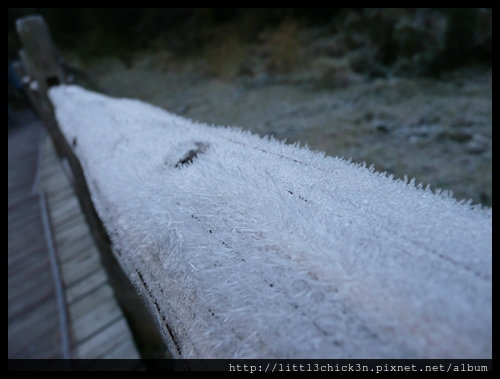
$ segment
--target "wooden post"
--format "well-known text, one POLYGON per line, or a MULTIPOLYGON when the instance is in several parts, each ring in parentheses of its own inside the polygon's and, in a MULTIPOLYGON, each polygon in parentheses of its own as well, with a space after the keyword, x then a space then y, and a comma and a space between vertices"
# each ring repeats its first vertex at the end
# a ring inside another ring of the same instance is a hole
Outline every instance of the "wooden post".
POLYGON ((19 19, 16 23, 17 31, 27 53, 21 58, 29 71, 30 69, 34 78, 38 83, 39 88, 42 93, 46 93, 48 88, 52 85, 56 84, 65 83, 65 78, 60 63, 61 59, 53 43, 47 26, 42 16, 38 15, 34 15, 19 19))
POLYGON ((58 55, 50 37, 50 34, 42 16, 36 15, 21 18, 16 21, 17 32, 24 47, 19 53, 22 62, 27 72, 27 76, 23 76, 23 82, 28 96, 55 143, 58 154, 61 157, 70 154, 69 146, 65 146, 65 140, 57 125, 55 118, 53 109, 47 95, 47 91, 50 86, 65 82, 63 71, 60 67, 58 55))
POLYGON ((29 86, 36 87, 36 83, 28 73, 33 72, 33 68, 27 68, 30 67, 30 62, 27 57, 25 52, 22 48, 19 53, 22 63, 18 61, 14 62, 13 67, 17 75, 21 80, 25 92, 28 98, 31 103, 36 114, 37 114, 40 119, 43 111, 41 106, 41 102, 39 98, 39 92, 29 88, 31 87, 29 86))

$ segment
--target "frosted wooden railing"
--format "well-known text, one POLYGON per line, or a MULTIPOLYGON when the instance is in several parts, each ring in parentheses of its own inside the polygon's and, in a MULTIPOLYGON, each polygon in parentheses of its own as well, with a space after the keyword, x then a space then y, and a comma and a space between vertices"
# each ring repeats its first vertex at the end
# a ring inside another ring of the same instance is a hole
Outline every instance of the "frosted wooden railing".
POLYGON ((74 86, 62 85, 49 90, 59 126, 81 164, 96 210, 111 238, 116 257, 147 302, 170 349, 176 357, 230 358, 282 358, 467 357, 491 357, 492 341, 492 212, 456 202, 453 198, 398 180, 349 162, 238 130, 199 124, 136 100, 115 99, 74 86))
POLYGON ((178 358, 492 358, 492 210, 457 202, 449 196, 375 171, 369 168, 231 128, 213 127, 194 122, 136 100, 115 99, 74 86, 61 84, 48 89, 58 128, 82 170, 96 212, 111 240, 112 252, 146 303, 172 356, 178 358))

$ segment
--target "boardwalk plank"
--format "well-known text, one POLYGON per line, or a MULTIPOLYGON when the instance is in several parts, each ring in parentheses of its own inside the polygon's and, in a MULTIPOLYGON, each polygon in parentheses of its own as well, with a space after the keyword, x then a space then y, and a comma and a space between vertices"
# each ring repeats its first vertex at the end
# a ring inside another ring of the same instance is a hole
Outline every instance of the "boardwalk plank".
POLYGON ((106 301, 114 301, 114 293, 110 286, 103 283, 102 287, 97 287, 94 291, 88 292, 86 296, 78 301, 72 304, 72 307, 70 309, 70 316, 72 319, 76 319, 86 313, 91 311, 94 307, 106 301))
MULTIPOLYGON (((17 210, 13 208, 12 213, 9 208, 9 215, 15 212, 19 212, 21 214, 14 215, 13 218, 9 218, 9 223, 8 228, 9 234, 18 233, 23 233, 22 226, 26 225, 31 228, 35 228, 41 224, 40 216, 39 215, 37 206, 33 206, 27 203, 35 203, 39 200, 33 198, 31 202, 24 201, 21 209, 17 210)), ((23 239, 17 241, 16 236, 10 243, 19 242, 24 242, 27 240, 23 239)), ((22 245, 19 246, 19 251, 22 251, 22 245)), ((34 237, 36 237, 40 234, 33 234, 34 237)), ((15 246, 13 249, 17 251, 15 246)), ((24 236, 29 237, 29 234, 24 236)))
POLYGON ((64 236, 68 234, 72 234, 75 233, 75 229, 81 228, 83 225, 88 233, 88 229, 85 223, 85 218, 81 212, 74 212, 70 213, 71 216, 66 218, 65 221, 54 224, 54 229, 56 233, 64 236))
MULTIPOLYGON (((8 229, 9 235, 16 232, 22 233, 20 226, 30 223, 28 228, 36 228, 41 226, 41 221, 38 210, 39 210, 39 199, 38 194, 33 194, 25 197, 22 202, 17 203, 14 205, 9 206, 8 219, 8 229)), ((16 236, 8 241, 11 243, 22 242, 25 240, 21 238, 19 242, 16 236)), ((22 251, 22 246, 12 246, 13 252, 22 251)))
MULTIPOLYGON (((131 342, 131 336, 126 323, 123 318, 116 321, 108 325, 105 328, 106 333, 98 333, 88 339, 78 347, 77 353, 81 356, 88 356, 92 358, 102 358, 108 355, 110 355, 123 344, 125 344, 127 340, 131 342)), ((136 351, 135 353, 135 357, 139 358, 136 351)))
POLYGON ((63 216, 69 212, 70 212, 75 208, 79 208, 79 204, 77 199, 75 198, 71 198, 59 204, 57 208, 53 209, 51 213, 51 219, 56 220, 63 216))
POLYGON ((70 286, 72 284, 81 280, 97 269, 100 269, 101 267, 100 257, 93 250, 85 251, 85 252, 71 260, 62 264, 63 279, 66 286, 70 286))
POLYGON ((64 358, 61 353, 60 349, 54 348, 61 345, 61 340, 60 335, 56 333, 50 333, 43 335, 36 341, 31 344, 29 348, 24 350, 13 358, 20 359, 59 359, 64 358))
POLYGON ((73 214, 73 216, 66 222, 54 224, 54 228, 56 236, 56 243, 59 245, 64 244, 83 235, 88 235, 90 232, 85 220, 82 214, 73 214))
MULTIPOLYGON (((137 349, 132 339, 127 336, 117 347, 110 350, 105 355, 101 356, 101 359, 119 359, 124 356, 129 357, 128 359, 140 359, 138 352, 137 354, 137 349)), ((135 367, 130 368, 133 370, 138 370, 142 363, 140 361, 134 362, 129 361, 124 363, 128 365, 133 364, 135 367)))
POLYGON ((9 319, 16 317, 21 313, 31 311, 31 309, 41 302, 46 302, 54 293, 53 279, 50 265, 46 263, 45 269, 31 276, 27 277, 25 281, 17 285, 9 284, 8 290, 9 308, 9 319))
POLYGON ((70 185, 70 184, 64 173, 61 175, 57 172, 54 173, 54 174, 48 177, 43 177, 44 182, 49 191, 55 189, 63 188, 70 185))
POLYGON ((59 245, 62 252, 59 255, 59 260, 61 264, 62 264, 72 259, 76 256, 80 254, 84 251, 92 249, 96 249, 94 241, 90 235, 83 235, 73 241, 73 244, 68 243, 66 247, 64 244, 59 245))
POLYGON ((71 249, 65 249, 59 256, 59 263, 63 264, 74 258, 78 255, 82 254, 84 251, 93 249, 96 250, 96 253, 99 254, 95 246, 94 241, 90 235, 86 235, 79 239, 71 249))
POLYGON ((50 192, 51 201, 54 203, 57 203, 61 201, 64 201, 69 198, 75 195, 74 191, 71 187, 67 186, 69 187, 63 187, 55 189, 54 190, 50 192))
MULTIPOLYGON (((104 302, 93 308, 91 311, 72 321, 74 328, 75 341, 79 343, 84 341, 101 332, 109 325, 123 317, 121 311, 116 303, 117 302, 104 302)), ((102 338, 107 340, 108 336, 104 334, 102 338)))
MULTIPOLYGON (((22 233, 19 228, 16 232, 9 233, 9 237, 13 239, 18 239, 18 241, 9 241, 8 247, 10 252, 12 248, 12 252, 8 256, 8 261, 9 265, 12 265, 13 272, 15 272, 16 267, 24 261, 28 256, 33 254, 40 250, 40 246, 38 244, 39 241, 42 241, 42 235, 38 234, 22 233)), ((23 224, 27 231, 33 231, 33 224, 27 222, 23 224)), ((33 215, 33 218, 36 218, 36 215, 33 215)))
POLYGON ((61 165, 58 159, 54 157, 47 160, 44 164, 41 174, 44 179, 48 179, 59 174, 59 172, 63 170, 62 169, 61 165))
POLYGON ((38 340, 38 338, 49 331, 52 334, 59 331, 59 324, 58 313, 55 302, 47 301, 29 311, 31 312, 26 312, 18 317, 9 321, 8 337, 9 343, 9 354, 18 354, 20 350, 27 348, 31 345, 32 341, 38 340))
POLYGON ((69 221, 74 217, 82 215, 81 210, 82 209, 78 208, 74 207, 74 208, 65 213, 60 215, 60 217, 56 218, 54 218, 52 223, 54 226, 54 228, 61 227, 59 226, 63 225, 69 221))
POLYGON ((107 282, 107 276, 103 270, 98 269, 93 272, 89 274, 86 278, 84 282, 80 281, 75 283, 71 285, 66 288, 66 300, 70 308, 74 303, 78 301, 89 293, 93 291, 107 282))
POLYGON ((74 240, 84 235, 88 235, 89 232, 86 224, 79 224, 62 235, 56 235, 56 243, 59 249, 66 244, 69 244, 74 240))

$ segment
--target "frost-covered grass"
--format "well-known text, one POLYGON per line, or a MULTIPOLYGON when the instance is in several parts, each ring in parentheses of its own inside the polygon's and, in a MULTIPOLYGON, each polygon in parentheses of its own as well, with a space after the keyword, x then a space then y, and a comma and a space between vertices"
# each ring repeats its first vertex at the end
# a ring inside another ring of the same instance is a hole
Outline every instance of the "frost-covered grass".
POLYGON ((373 164, 378 171, 385 171, 402 180, 404 174, 435 187, 453 191, 453 196, 459 200, 472 198, 475 203, 492 206, 492 91, 491 70, 467 70, 455 72, 443 80, 394 78, 372 80, 339 88, 324 80, 320 80, 321 89, 314 85, 314 80, 326 68, 306 69, 298 82, 292 77, 268 76, 242 77, 231 80, 215 79, 203 74, 204 68, 192 60, 174 61, 155 55, 137 57, 133 68, 126 68, 116 62, 102 62, 90 71, 92 77, 109 96, 136 98, 189 118, 217 125, 237 125, 262 136, 270 134, 279 139, 287 138, 288 142, 300 141, 331 156, 353 157, 353 162, 373 164))
POLYGON ((135 271, 140 273, 169 327, 175 342, 170 346, 185 358, 492 358, 492 212, 415 185, 414 181, 396 180, 374 170, 301 147, 258 136, 237 128, 215 127, 197 123, 136 100, 115 99, 73 86, 59 86, 50 90, 60 127, 82 164, 96 209, 133 280, 135 271))

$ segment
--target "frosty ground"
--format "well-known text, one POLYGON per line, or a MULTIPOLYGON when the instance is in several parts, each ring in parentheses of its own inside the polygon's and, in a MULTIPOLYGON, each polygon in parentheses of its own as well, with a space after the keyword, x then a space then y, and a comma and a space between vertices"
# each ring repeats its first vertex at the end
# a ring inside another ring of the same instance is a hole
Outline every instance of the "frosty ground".
POLYGON ((289 142, 299 141, 314 150, 321 150, 332 156, 352 157, 354 162, 374 163, 376 171, 387 171, 399 179, 406 175, 434 188, 450 189, 458 200, 471 198, 474 203, 492 206, 492 70, 464 70, 449 74, 440 80, 421 78, 392 78, 366 79, 344 72, 327 80, 313 70, 293 75, 276 75, 240 76, 230 79, 211 77, 197 62, 182 65, 163 62, 158 56, 139 57, 129 68, 117 61, 101 61, 89 70, 91 76, 105 93, 119 97, 137 98, 197 121, 217 125, 239 126, 261 135, 269 134, 289 142))

